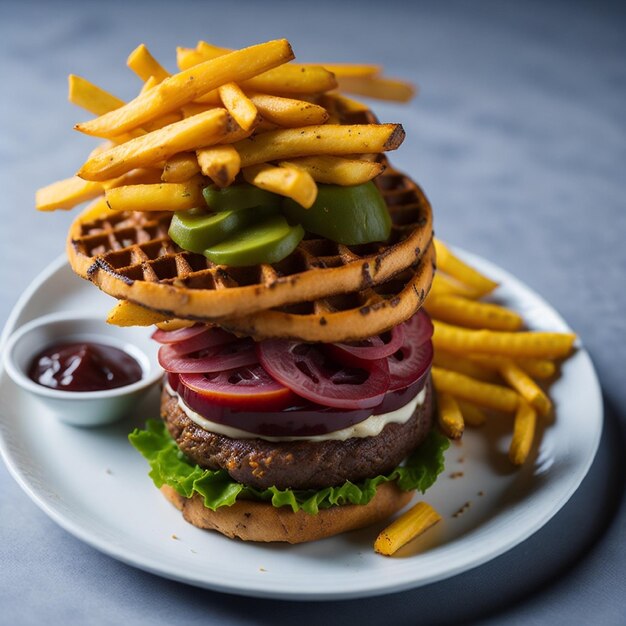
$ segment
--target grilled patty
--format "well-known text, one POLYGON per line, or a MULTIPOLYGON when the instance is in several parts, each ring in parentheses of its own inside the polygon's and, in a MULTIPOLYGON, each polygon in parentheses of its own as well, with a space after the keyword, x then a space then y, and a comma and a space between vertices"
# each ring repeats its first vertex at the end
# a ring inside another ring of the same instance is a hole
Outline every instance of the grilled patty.
POLYGON ((430 379, 426 382, 426 397, 424 403, 418 406, 412 417, 405 424, 389 423, 377 437, 352 438, 345 441, 327 440, 317 442, 305 441, 274 442, 256 438, 236 439, 209 432, 193 422, 179 407, 176 396, 171 396, 163 389, 161 404, 161 413, 169 431, 185 455, 205 469, 225 469, 235 481, 261 489, 275 486, 281 489, 316 489, 343 484, 347 480, 355 482, 390 472, 424 440, 432 426, 432 389, 430 379))

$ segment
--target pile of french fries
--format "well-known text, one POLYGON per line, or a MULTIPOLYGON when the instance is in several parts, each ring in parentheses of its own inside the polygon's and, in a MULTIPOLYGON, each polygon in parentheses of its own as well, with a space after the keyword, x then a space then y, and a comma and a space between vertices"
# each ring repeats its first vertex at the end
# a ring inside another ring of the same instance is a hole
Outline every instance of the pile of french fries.
POLYGON ((465 425, 480 426, 488 420, 485 410, 514 415, 513 433, 509 449, 509 458, 514 465, 522 465, 527 458, 534 440, 538 417, 549 419, 553 411, 551 399, 536 381, 551 379, 558 369, 555 361, 571 354, 576 336, 570 333, 524 331, 524 320, 514 311, 493 303, 479 300, 496 289, 497 284, 462 261, 442 241, 436 241, 438 271, 424 306, 433 319, 434 331, 433 342, 435 350, 432 375, 437 395, 439 425, 450 438, 457 439, 462 435, 465 425))
POLYGON ((316 199, 318 182, 352 186, 366 182, 381 173, 384 167, 372 158, 374 154, 398 148, 405 136, 400 124, 339 124, 338 110, 361 111, 368 108, 339 92, 360 93, 370 97, 408 101, 414 94, 412 85, 383 77, 378 65, 312 65, 291 63, 294 55, 288 41, 281 39, 231 51, 202 41, 194 48, 177 48, 178 73, 170 74, 142 43, 128 56, 127 65, 142 81, 141 91, 127 103, 79 76, 69 76, 69 101, 98 116, 75 126, 80 132, 107 140, 94 149, 76 175, 38 190, 35 203, 38 210, 70 209, 78 204, 95 199, 94 208, 115 211, 177 211, 204 205, 201 190, 210 181, 221 188, 232 184, 238 176, 256 186, 293 199, 308 209, 316 199))

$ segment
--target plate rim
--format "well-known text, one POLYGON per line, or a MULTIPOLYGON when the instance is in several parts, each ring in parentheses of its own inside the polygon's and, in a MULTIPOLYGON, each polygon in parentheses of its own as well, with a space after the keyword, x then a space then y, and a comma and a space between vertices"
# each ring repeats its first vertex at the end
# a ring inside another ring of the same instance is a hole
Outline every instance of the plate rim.
MULTIPOLYGON (((129 565, 162 577, 211 590, 243 596, 288 600, 318 601, 348 599, 399 592, 438 582, 475 568, 507 552, 538 531, 557 514, 576 491, 587 474, 598 450, 604 421, 601 387, 592 361, 579 338, 577 344, 577 357, 590 373, 588 394, 593 391, 592 403, 597 407, 597 427, 594 431, 594 439, 588 443, 585 461, 576 466, 575 479, 568 482, 567 488, 534 518, 531 524, 524 525, 522 532, 510 533, 507 540, 500 540, 494 548, 482 550, 478 557, 461 559, 454 567, 443 568, 426 577, 387 584, 383 576, 373 579, 368 586, 356 585, 341 590, 304 592, 300 590, 276 590, 269 582, 258 579, 259 584, 242 586, 224 583, 215 579, 209 580, 188 576, 159 564, 158 558, 152 558, 140 553, 128 553, 121 545, 113 544, 69 518, 32 485, 20 469, 19 462, 13 459, 6 440, 6 420, 2 418, 4 411, 0 410, 0 454, 10 474, 30 499, 56 523, 72 535, 103 553, 129 565)), ((49 264, 36 276, 21 294, 11 311, 0 336, 0 351, 15 328, 20 316, 40 287, 53 276, 68 269, 66 256, 62 254, 49 264)), ((530 287, 505 269, 473 253, 454 247, 455 252, 481 269, 496 275, 515 290, 524 292, 524 298, 529 295, 549 311, 563 328, 571 328, 554 307, 530 287)), ((429 550, 425 553, 435 557, 452 549, 462 538, 429 550)), ((495 521, 491 520, 471 532, 472 537, 478 536, 495 521)), ((0 362, 0 379, 7 375, 0 362)), ((409 557, 404 564, 408 569, 409 557)), ((487 548, 493 543, 486 541, 487 548)))

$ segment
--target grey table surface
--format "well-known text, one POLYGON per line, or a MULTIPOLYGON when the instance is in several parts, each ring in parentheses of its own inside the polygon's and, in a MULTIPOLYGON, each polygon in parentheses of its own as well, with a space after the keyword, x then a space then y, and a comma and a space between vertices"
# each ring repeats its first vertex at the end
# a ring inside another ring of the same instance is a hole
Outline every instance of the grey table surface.
POLYGON ((124 65, 127 53, 142 41, 172 69, 174 48, 204 39, 235 47, 284 36, 291 40, 300 61, 382 62, 390 73, 419 83, 420 95, 411 105, 382 104, 375 107, 383 121, 403 121, 408 138, 392 160, 422 183, 435 208, 437 233, 444 239, 486 257, 512 272, 549 300, 579 334, 595 362, 604 392, 605 425, 599 453, 584 483, 563 510, 540 531, 510 552, 476 569, 441 583, 385 597, 317 604, 250 599, 201 590, 150 575, 109 558, 60 529, 34 505, 0 464, 0 624, 302 623, 487 624, 626 624, 626 512, 624 493, 624 452, 626 421, 626 183, 626 14, 623 4, 556 2, 399 3, 394 0, 383 2, 223 2, 0 2, 0 320, 3 324, 23 288, 61 252, 71 213, 36 215, 33 206, 34 189, 74 172, 92 141, 70 130, 83 114, 66 103, 66 75, 71 72, 87 77, 127 99, 138 85, 124 65))

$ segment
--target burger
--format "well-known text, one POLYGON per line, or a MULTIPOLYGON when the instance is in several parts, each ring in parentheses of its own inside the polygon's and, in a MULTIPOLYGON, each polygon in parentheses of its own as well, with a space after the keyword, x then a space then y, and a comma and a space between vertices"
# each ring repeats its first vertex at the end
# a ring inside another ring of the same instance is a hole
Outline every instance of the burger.
MULTIPOLYGON (((170 115, 182 109, 187 118, 152 140, 142 138, 161 132, 158 128, 93 157, 78 174, 96 182, 114 174, 144 176, 140 186, 109 182, 99 204, 79 216, 70 228, 67 250, 73 270, 160 326, 154 333, 164 374, 160 405, 161 420, 152 420, 129 436, 131 444, 148 460, 152 481, 191 524, 245 540, 302 543, 380 522, 408 504, 416 489, 424 493, 443 469, 443 453, 449 442, 433 426, 431 322, 421 307, 433 281, 434 253, 431 208, 420 188, 407 176, 394 169, 381 152, 397 148, 405 135, 400 125, 381 125, 367 107, 334 93, 309 94, 296 113, 310 115, 313 106, 324 111, 324 122, 281 129, 278 108, 270 110, 267 97, 288 108, 284 95, 258 96, 234 93, 259 108, 255 125, 246 130, 228 103, 234 92, 221 92, 226 113, 214 113, 215 104, 199 105, 203 93, 175 91, 182 79, 170 77, 159 101, 146 90, 134 102, 82 126, 93 134, 132 129, 132 116, 153 106, 170 115), (175 126, 205 115, 197 124, 223 124, 191 152, 175 126), (189 168, 184 184, 167 181, 175 162, 189 168), (151 180, 155 167, 165 183, 151 180), (116 204, 137 197, 137 205, 116 204), (155 158, 157 139, 164 141, 155 158), (149 157, 156 161, 140 171, 149 157)), ((215 59, 209 58, 196 67, 194 88, 206 82, 215 59)))

